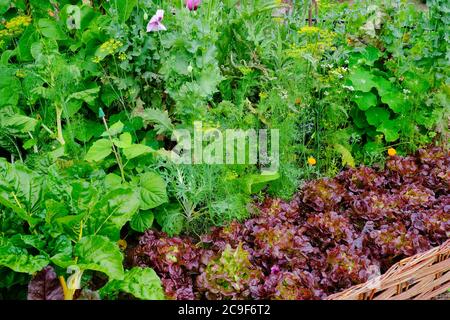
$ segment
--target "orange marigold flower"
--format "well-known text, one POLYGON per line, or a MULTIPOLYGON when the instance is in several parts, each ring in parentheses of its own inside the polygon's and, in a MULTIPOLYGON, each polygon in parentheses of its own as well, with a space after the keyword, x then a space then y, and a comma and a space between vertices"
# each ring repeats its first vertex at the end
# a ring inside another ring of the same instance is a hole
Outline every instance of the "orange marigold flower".
POLYGON ((317 161, 314 157, 309 157, 307 161, 309 165, 313 166, 316 165, 317 161))
POLYGON ((393 148, 389 148, 388 151, 388 155, 391 156, 391 157, 396 155, 397 153, 395 149, 393 148))

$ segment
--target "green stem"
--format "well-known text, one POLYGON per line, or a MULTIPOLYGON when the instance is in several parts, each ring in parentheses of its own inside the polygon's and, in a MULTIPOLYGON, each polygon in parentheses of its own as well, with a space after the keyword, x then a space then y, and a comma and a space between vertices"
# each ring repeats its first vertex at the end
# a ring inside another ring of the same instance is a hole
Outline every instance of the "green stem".
POLYGON ((62 113, 63 109, 58 106, 56 106, 56 110, 57 132, 57 139, 60 143, 61 145, 65 145, 65 141, 63 137, 62 124, 62 113))
POLYGON ((114 143, 113 142, 112 137, 109 131, 109 128, 106 121, 105 117, 102 117, 103 122, 106 129, 106 131, 108 134, 109 140, 111 141, 113 152, 114 154, 120 170, 122 181, 123 182, 125 182, 124 166, 123 165, 120 155, 115 147, 114 143))

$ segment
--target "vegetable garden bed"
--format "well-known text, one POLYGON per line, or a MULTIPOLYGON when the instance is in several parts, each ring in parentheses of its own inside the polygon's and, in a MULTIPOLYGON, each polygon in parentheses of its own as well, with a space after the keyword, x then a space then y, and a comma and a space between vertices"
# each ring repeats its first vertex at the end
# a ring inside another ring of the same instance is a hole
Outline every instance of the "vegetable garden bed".
POLYGON ((429 0, 417 10, 417 1, 253 0, 0 0, 0 299, 60 300, 135 299, 149 300, 372 299, 433 299, 449 287, 450 189, 449 121, 450 117, 450 1, 429 0))
POLYGON ((128 251, 129 266, 152 267, 160 275, 167 296, 177 299, 322 299, 331 294, 330 299, 357 298, 364 294, 371 299, 377 291, 384 291, 378 298, 433 298, 449 288, 449 242, 443 243, 450 237, 450 202, 449 193, 450 171, 450 153, 435 148, 419 151, 416 157, 392 157, 387 161, 386 170, 375 170, 365 167, 343 171, 336 178, 310 181, 290 203, 271 198, 258 205, 261 214, 243 224, 235 222, 227 227, 214 230, 197 241, 187 238, 172 238, 154 231, 147 231, 139 240, 139 244, 128 251), (370 280, 367 284, 351 287, 370 280), (404 257, 412 257, 396 263, 404 257), (342 293, 337 292, 352 287, 342 293))

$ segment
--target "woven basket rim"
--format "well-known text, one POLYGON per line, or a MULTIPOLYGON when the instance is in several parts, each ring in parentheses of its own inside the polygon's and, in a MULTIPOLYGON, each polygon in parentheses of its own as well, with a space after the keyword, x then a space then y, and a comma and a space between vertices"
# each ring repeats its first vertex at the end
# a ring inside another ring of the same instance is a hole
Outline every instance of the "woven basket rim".
POLYGON ((356 285, 338 293, 328 296, 326 300, 368 300, 393 299, 397 300, 414 299, 426 300, 434 298, 450 289, 450 239, 442 244, 427 251, 406 258, 391 266, 388 271, 381 275, 371 279, 364 283, 356 285))

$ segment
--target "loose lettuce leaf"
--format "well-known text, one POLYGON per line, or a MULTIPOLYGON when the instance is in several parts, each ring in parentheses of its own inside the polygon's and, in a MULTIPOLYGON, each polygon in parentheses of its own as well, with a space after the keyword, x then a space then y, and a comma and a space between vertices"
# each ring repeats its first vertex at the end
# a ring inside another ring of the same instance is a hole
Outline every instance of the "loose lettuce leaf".
POLYGON ((64 300, 64 295, 62 287, 54 270, 51 266, 47 266, 33 277, 29 283, 28 288, 28 293, 27 300, 64 300))

